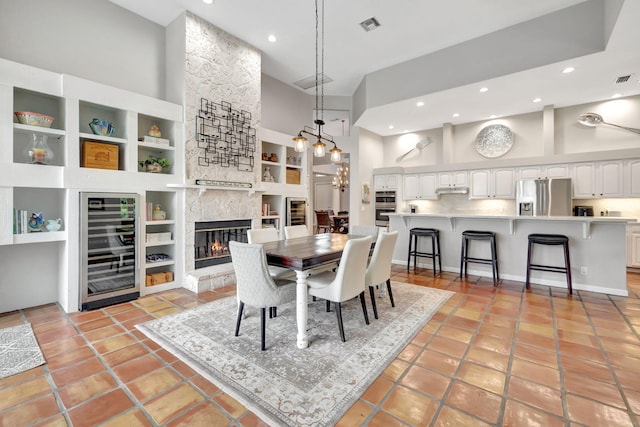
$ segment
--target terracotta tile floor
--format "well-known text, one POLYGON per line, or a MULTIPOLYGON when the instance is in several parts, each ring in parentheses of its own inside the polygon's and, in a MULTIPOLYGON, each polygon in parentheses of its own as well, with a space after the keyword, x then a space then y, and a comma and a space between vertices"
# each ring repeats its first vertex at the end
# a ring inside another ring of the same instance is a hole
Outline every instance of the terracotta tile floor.
MULTIPOLYGON (((640 426, 640 275, 628 274, 629 297, 618 297, 579 291, 571 298, 561 289, 536 286, 524 293, 522 283, 504 281, 497 289, 487 280, 471 277, 461 282, 450 272, 433 279, 430 269, 407 273, 403 266, 393 266, 393 280, 455 291, 453 296, 346 414, 339 425, 400 426, 483 426, 487 425, 542 426, 640 426)), ((196 295, 185 290, 173 290, 99 310, 67 315, 55 304, 0 315, 0 328, 31 321, 48 364, 0 381, 0 426, 81 426, 165 426, 253 426, 266 425, 252 413, 135 329, 135 324, 235 294, 233 287, 196 295)))

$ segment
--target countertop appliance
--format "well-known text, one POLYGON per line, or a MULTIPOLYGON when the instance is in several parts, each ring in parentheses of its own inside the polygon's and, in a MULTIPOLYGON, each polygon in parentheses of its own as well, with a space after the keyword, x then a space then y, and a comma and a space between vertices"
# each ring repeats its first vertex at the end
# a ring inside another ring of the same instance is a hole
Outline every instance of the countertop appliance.
POLYGON ((575 206, 574 209, 574 216, 594 216, 594 211, 593 206, 575 206))
POLYGON ((389 217, 385 214, 391 213, 395 213, 396 209, 396 191, 377 191, 375 194, 375 225, 384 227, 389 225, 389 217))
POLYGON ((527 179, 518 181, 516 191, 516 201, 517 215, 522 216, 572 216, 572 183, 571 178, 550 178, 548 179, 527 179))

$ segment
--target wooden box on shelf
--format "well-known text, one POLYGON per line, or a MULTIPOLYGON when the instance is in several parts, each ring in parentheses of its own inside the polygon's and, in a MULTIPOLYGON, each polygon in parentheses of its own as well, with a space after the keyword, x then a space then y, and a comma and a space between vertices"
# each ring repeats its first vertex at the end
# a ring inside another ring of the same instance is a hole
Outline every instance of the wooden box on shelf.
POLYGON ((173 281, 173 272, 169 271, 164 272, 150 274, 147 274, 145 284, 146 286, 150 286, 157 285, 173 281))
POLYGON ((299 169, 286 168, 286 183, 289 184, 300 184, 300 181, 301 173, 299 169))
POLYGON ((82 149, 82 167, 118 170, 119 159, 118 158, 118 146, 110 144, 101 143, 92 141, 84 141, 82 149))

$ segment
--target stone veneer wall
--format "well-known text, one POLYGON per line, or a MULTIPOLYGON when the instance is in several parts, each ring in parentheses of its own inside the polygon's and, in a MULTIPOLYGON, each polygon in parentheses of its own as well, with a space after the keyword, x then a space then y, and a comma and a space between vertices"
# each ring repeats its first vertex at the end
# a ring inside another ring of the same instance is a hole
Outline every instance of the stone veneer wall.
MULTIPOLYGON (((223 31, 204 20, 190 13, 186 13, 185 122, 185 167, 187 183, 197 179, 249 182, 255 185, 259 183, 260 173, 259 165, 253 172, 242 172, 233 167, 226 168, 216 165, 205 167, 198 165, 198 158, 202 153, 195 140, 196 126, 196 117, 202 97, 214 102, 227 101, 234 109, 250 111, 252 117, 252 126, 258 128, 261 118, 261 55, 259 50, 223 31)), ((187 189, 185 197, 185 269, 187 276, 184 286, 197 292, 234 283, 235 278, 229 265, 211 267, 195 272, 194 267, 194 221, 237 219, 258 219, 261 213, 261 193, 250 193, 246 191, 209 190, 201 194, 198 190, 187 189)))

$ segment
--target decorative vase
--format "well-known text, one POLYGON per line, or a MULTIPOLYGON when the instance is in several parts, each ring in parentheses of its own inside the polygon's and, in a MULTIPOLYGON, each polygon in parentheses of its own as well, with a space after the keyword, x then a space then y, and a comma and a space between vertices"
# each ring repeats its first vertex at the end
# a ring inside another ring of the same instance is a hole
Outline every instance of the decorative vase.
POLYGON ((54 156, 52 151, 47 144, 47 136, 42 134, 31 134, 31 143, 25 150, 25 156, 28 162, 32 164, 40 164, 45 165, 50 163, 54 156))

